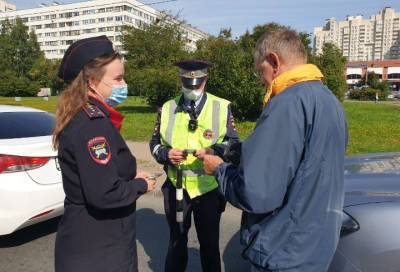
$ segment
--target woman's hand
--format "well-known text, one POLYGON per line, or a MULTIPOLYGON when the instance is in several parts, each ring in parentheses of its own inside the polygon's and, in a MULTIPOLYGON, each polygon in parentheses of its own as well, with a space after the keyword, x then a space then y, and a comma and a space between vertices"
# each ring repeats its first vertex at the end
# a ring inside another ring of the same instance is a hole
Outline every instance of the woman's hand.
POLYGON ((143 171, 139 171, 141 172, 138 172, 135 178, 137 179, 140 178, 145 180, 147 184, 147 192, 150 192, 154 190, 156 186, 156 182, 155 178, 148 178, 152 176, 147 172, 143 171))
POLYGON ((146 179, 148 178, 145 179, 147 183, 147 192, 150 192, 154 190, 156 186, 156 180, 154 179, 146 179))

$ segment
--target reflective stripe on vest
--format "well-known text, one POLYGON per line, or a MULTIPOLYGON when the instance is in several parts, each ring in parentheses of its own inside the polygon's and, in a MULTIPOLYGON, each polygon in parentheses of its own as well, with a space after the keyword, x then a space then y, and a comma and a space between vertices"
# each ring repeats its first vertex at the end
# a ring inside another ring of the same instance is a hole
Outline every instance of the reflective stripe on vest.
MULTIPOLYGON (((194 132, 189 130, 188 125, 190 118, 188 113, 182 112, 176 112, 177 107, 180 97, 178 97, 165 103, 162 109, 160 131, 162 144, 168 146, 179 149, 197 149, 206 148, 216 144, 222 143, 223 139, 226 134, 226 127, 229 101, 216 97, 207 93, 207 99, 201 112, 198 117, 198 129, 194 132)), ((183 172, 183 186, 187 191, 190 197, 192 198, 210 191, 218 187, 215 177, 206 175, 203 170, 203 163, 191 154, 189 154, 186 161, 181 164, 183 172)), ((168 166, 168 177, 175 186, 176 183, 176 168, 172 166, 168 166)))

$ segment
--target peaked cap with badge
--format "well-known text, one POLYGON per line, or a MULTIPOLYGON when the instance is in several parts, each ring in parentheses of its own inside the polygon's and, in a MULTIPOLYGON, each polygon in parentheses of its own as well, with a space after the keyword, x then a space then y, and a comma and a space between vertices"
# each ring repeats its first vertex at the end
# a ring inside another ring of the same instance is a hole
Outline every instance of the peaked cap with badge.
POLYGON ((181 79, 182 85, 186 88, 191 89, 195 89, 199 88, 204 81, 208 75, 208 70, 212 65, 210 62, 201 60, 186 60, 177 62, 173 64, 181 69, 179 75, 181 79))
POLYGON ((66 83, 71 83, 78 75, 84 66, 92 60, 96 58, 101 56, 115 53, 112 42, 104 35, 101 36, 88 38, 79 40, 74 43, 69 47, 65 53, 60 66, 58 73, 58 77, 62 79, 66 83))

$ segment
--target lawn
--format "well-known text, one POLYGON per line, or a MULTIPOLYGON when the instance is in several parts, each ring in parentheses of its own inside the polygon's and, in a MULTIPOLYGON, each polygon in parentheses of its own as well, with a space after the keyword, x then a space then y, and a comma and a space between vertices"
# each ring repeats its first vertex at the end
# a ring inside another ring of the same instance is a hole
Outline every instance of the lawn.
MULTIPOLYGON (((377 152, 400 152, 400 105, 353 102, 345 102, 344 106, 348 122, 350 139, 347 154, 357 154, 377 152)), ((156 110, 147 105, 146 101, 142 98, 134 97, 130 97, 126 102, 117 108, 122 113, 126 116, 123 125, 122 133, 125 139, 135 141, 148 141, 152 134, 156 117, 156 110)), ((55 112, 56 102, 56 97, 51 97, 48 102, 40 98, 24 98, 19 102, 14 101, 14 98, 10 98, 0 97, 0 104, 21 105, 37 108, 51 112, 55 112)), ((244 121, 246 122, 238 122, 237 126, 241 139, 245 139, 254 127, 254 122, 244 121)))

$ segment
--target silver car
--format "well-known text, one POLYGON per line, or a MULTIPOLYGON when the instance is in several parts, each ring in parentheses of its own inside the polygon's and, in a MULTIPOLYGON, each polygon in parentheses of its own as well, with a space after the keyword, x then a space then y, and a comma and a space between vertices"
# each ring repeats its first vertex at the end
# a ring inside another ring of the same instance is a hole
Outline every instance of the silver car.
POLYGON ((346 159, 345 174, 345 199, 343 223, 340 241, 335 255, 328 272, 400 272, 400 153, 387 153, 350 157, 346 159))

